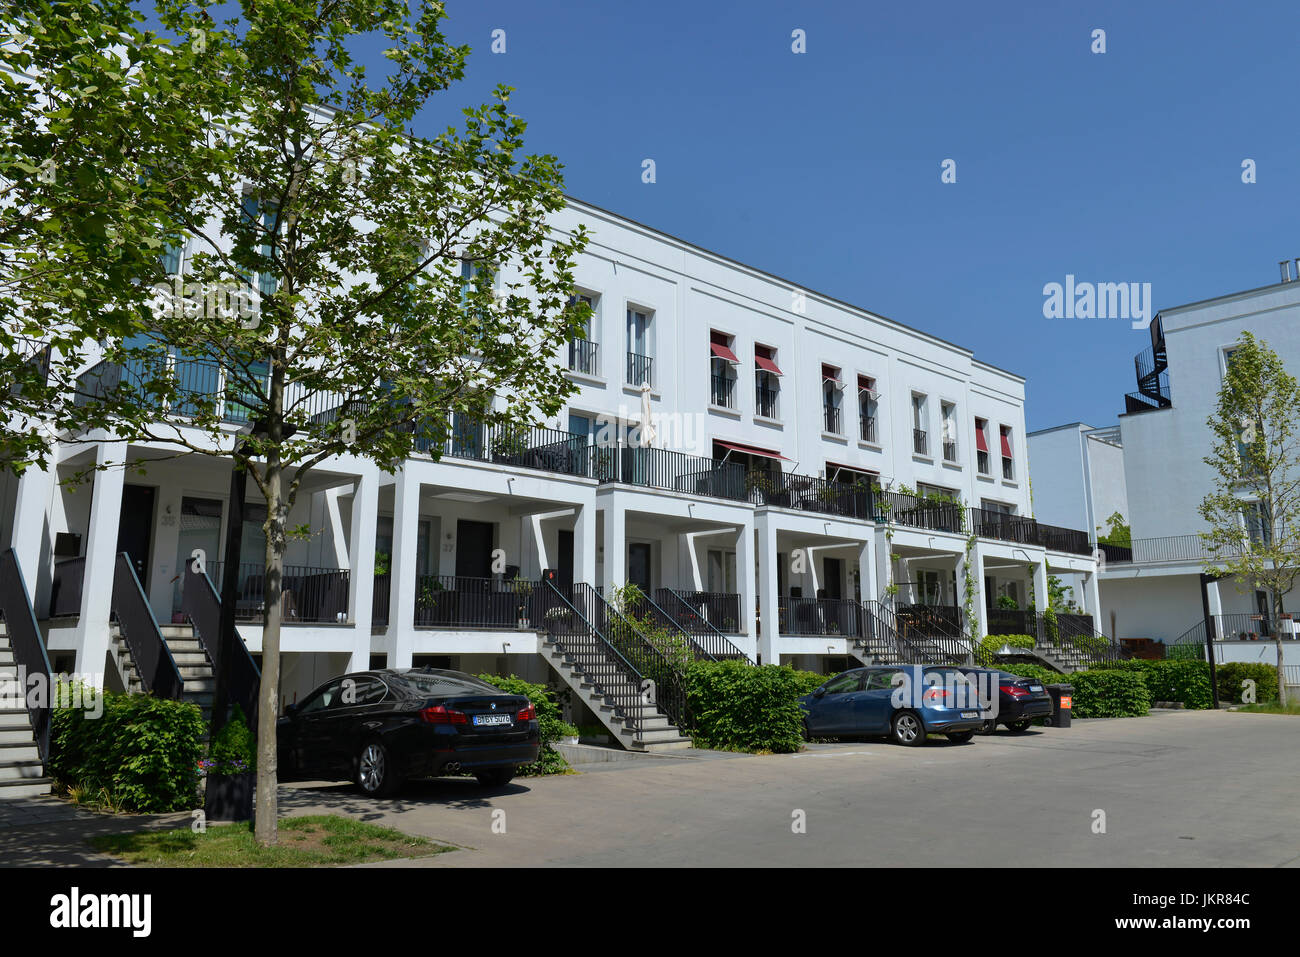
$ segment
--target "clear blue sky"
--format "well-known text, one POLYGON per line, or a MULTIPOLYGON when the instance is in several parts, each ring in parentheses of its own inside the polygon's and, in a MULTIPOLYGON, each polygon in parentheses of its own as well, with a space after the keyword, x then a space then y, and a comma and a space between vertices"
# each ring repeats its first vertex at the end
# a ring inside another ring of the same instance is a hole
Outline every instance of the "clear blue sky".
POLYGON ((529 149, 561 157, 568 193, 744 262, 973 349, 977 357, 1027 377, 1029 429, 1082 420, 1099 426, 1113 423, 1134 383, 1132 356, 1149 344, 1149 335, 1118 319, 1044 319, 1042 287, 1071 273, 1083 282, 1151 282, 1156 309, 1276 282, 1279 259, 1300 256, 1297 9, 1295 2, 1036 2, 792 3, 775 0, 563 0, 447 0, 449 39, 474 46, 466 79, 427 109, 430 133, 502 81, 517 88, 511 107, 529 122, 529 149), (957 162, 957 183, 940 183, 940 164, 949 157, 957 162), (641 183, 642 159, 656 160, 657 183, 641 183), (793 29, 806 30, 807 53, 791 53, 793 29), (506 53, 491 54, 491 32, 506 30, 506 53), (1241 163, 1255 159, 1258 182, 1243 185, 1241 163), (1090 52, 1095 28, 1106 30, 1106 53, 1090 52))

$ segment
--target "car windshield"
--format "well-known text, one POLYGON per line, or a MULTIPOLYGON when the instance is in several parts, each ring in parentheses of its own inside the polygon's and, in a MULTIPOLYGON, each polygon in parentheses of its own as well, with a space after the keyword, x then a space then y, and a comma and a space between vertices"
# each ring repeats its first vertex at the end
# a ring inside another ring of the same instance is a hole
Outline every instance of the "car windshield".
POLYGON ((433 696, 444 696, 468 694, 505 694, 499 688, 467 675, 433 672, 407 672, 402 675, 402 680, 420 695, 433 696))

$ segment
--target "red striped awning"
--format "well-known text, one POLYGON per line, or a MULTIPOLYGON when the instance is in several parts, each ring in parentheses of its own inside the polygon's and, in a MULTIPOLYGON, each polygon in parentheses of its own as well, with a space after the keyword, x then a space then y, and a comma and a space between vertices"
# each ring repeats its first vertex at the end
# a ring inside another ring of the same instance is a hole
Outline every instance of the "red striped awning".
POLYGON ((781 377, 782 372, 770 358, 759 355, 755 357, 755 363, 758 368, 781 377))
POLYGON ((783 461, 792 461, 778 452, 757 447, 736 443, 727 442, 719 440, 714 440, 716 445, 729 450, 757 456, 770 458, 783 461))
POLYGON ((1013 457, 1009 439, 1009 434, 1005 432, 1001 432, 1001 442, 1002 456, 1009 458, 1013 457))
POLYGON ((716 342, 710 342, 712 356, 720 358, 734 364, 739 364, 739 360, 731 349, 727 345, 716 342))
POLYGON ((976 442, 977 450, 987 453, 989 450, 984 429, 976 427, 976 442))

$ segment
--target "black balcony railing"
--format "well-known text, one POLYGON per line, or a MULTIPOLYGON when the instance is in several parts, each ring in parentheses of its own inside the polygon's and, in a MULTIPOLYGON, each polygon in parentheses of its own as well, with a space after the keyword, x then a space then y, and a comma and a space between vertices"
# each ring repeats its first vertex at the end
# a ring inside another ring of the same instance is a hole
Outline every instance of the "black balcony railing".
POLYGON ((1040 523, 1033 519, 988 509, 972 508, 970 512, 973 530, 979 537, 1040 547, 1053 551, 1090 556, 1093 550, 1087 532, 1040 523))
POLYGON ((745 479, 749 501, 756 505, 780 507, 866 520, 872 519, 874 512, 874 498, 872 489, 866 481, 848 483, 838 482, 791 473, 755 470, 748 472, 745 479))
POLYGON ((876 443, 877 440, 876 423, 875 416, 867 415, 860 415, 860 437, 861 441, 876 443))
POLYGON ((780 634, 796 636, 863 637, 863 609, 861 605, 849 599, 787 598, 778 598, 778 613, 781 625, 780 634))
POLYGON ((254 377, 247 379, 241 375, 226 375, 219 364, 212 361, 182 357, 166 360, 159 356, 157 360, 131 359, 121 363, 104 360, 78 376, 74 404, 84 406, 122 392, 134 393, 142 399, 157 405, 159 413, 183 417, 218 414, 223 422, 246 425, 256 414, 267 379, 254 377), (160 392, 171 396, 169 401, 163 402, 160 392))
POLYGON ((541 587, 539 582, 519 580, 506 581, 492 578, 457 576, 423 576, 417 579, 415 597, 415 624, 422 627, 461 628, 476 628, 498 630, 537 629, 534 596, 541 587))
POLYGON ((1004 456, 1002 459, 1002 473, 1003 479, 1009 481, 1014 480, 1014 466, 1012 458, 1004 456))
POLYGON ((631 352, 627 352, 627 359, 626 380, 628 384, 635 386, 646 384, 653 386, 653 358, 631 352))
MULTIPOLYGON (((586 436, 573 434, 555 429, 536 427, 524 429, 500 425, 487 427, 479 423, 459 423, 452 434, 441 445, 443 456, 495 463, 578 476, 592 476, 591 450, 586 436)), ((434 447, 435 442, 416 439, 417 450, 427 453, 434 447)))
POLYGON ((773 419, 778 418, 778 390, 757 384, 755 398, 755 415, 766 418, 773 419))
POLYGON ((669 591, 678 599, 686 604, 705 621, 724 634, 745 634, 745 624, 740 615, 740 596, 735 593, 718 593, 714 592, 661 589, 661 591, 669 591))
POLYGON ((602 483, 617 483, 649 488, 695 494, 737 501, 746 500, 745 469, 739 465, 654 447, 634 447, 622 445, 592 448, 593 475, 602 483))
POLYGON ((712 405, 733 410, 736 406, 735 401, 736 379, 729 376, 715 374, 711 374, 711 386, 710 401, 712 405))
POLYGON ((128 553, 122 551, 117 555, 111 595, 112 612, 118 624, 119 634, 129 651, 144 692, 159 698, 178 700, 182 698, 183 684, 181 674, 165 641, 128 553))
POLYGON ((721 626, 725 626, 728 633, 737 633, 737 618, 720 618, 714 624, 714 616, 720 614, 724 616, 730 611, 734 614, 739 609, 739 596, 732 594, 715 594, 700 592, 680 592, 662 587, 655 592, 654 610, 667 615, 675 627, 685 633, 702 658, 715 660, 740 659, 745 657, 726 636, 721 626))
POLYGON ((598 375, 598 347, 597 343, 583 339, 575 339, 570 341, 569 354, 569 370, 592 376, 598 375))
POLYGON ((374 575, 374 589, 372 599, 372 627, 378 626, 383 627, 389 624, 392 579, 390 573, 374 575))
POLYGON ((921 455, 928 455, 928 436, 926 430, 913 429, 913 439, 914 453, 921 455))
POLYGON ((1027 635, 1038 638, 1038 616, 1035 611, 998 608, 992 608, 987 611, 986 633, 991 636, 1012 635, 1027 635))
POLYGON ((9 388, 9 393, 14 396, 21 395, 23 388, 23 379, 30 375, 39 378, 43 383, 48 379, 51 353, 51 347, 39 341, 20 336, 15 338, 13 347, 14 355, 21 358, 25 367, 24 374, 19 381, 12 383, 9 388))
POLYGON ((824 419, 824 428, 826 432, 837 435, 841 433, 841 412, 840 408, 830 405, 823 405, 824 419))
POLYGON ((967 531, 965 509, 962 505, 900 492, 876 490, 874 500, 875 520, 882 523, 889 522, 910 527, 954 533, 963 533, 967 531))
POLYGON ((955 441, 945 440, 942 445, 943 457, 946 462, 955 462, 957 457, 957 446, 955 441))
MULTIPOLYGON (((282 620, 286 623, 343 623, 348 620, 350 581, 350 569, 285 564, 282 571, 281 590, 282 620)), ((261 621, 264 613, 265 565, 258 563, 240 563, 237 570, 236 621, 261 621)), ((209 561, 207 565, 208 574, 214 582, 221 583, 227 563, 209 561)))

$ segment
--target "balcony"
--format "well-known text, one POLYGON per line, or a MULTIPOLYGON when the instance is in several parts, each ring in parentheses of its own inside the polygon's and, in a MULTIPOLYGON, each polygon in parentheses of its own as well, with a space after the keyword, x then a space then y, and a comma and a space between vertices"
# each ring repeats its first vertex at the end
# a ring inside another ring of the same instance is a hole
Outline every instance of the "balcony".
POLYGON ((715 406, 728 409, 736 409, 736 378, 715 374, 711 374, 711 382, 710 403, 715 406))
POLYGON ((609 446, 592 448, 591 452, 592 474, 601 484, 614 483, 667 491, 682 492, 736 501, 746 501, 745 470, 739 465, 665 449, 649 447, 609 446))
POLYGON ((570 342, 569 350, 568 367, 571 371, 594 377, 598 375, 598 347, 597 343, 582 339, 575 339, 570 342))
POLYGON ((771 506, 865 520, 871 520, 875 514, 873 489, 864 481, 850 483, 834 482, 793 473, 767 472, 753 470, 744 475, 749 501, 758 506, 771 506))
POLYGON ((859 637, 863 635, 863 608, 858 603, 848 599, 804 598, 787 597, 778 599, 779 633, 783 635, 796 636, 859 637))
POLYGON ((756 387, 755 404, 755 415, 763 418, 778 419, 778 400, 779 390, 759 385, 756 387))
POLYGON ((416 585, 414 622, 417 627, 483 629, 498 630, 535 629, 540 627, 535 620, 541 616, 534 614, 535 598, 540 597, 541 583, 530 581, 506 581, 490 578, 426 575, 418 578, 416 585))
POLYGON ((926 430, 917 429, 913 429, 913 441, 914 453, 919 455, 928 456, 928 436, 926 430))
POLYGON ((627 352, 626 383, 638 387, 644 384, 650 384, 653 388, 653 358, 631 352, 627 352))
POLYGON ((553 429, 537 427, 524 429, 499 425, 487 427, 477 423, 460 424, 440 443, 434 438, 416 437, 417 451, 428 453, 440 444, 444 456, 586 477, 592 476, 591 449, 587 437, 553 429))
POLYGON ((841 434, 841 412, 840 408, 830 405, 824 405, 824 430, 828 433, 837 435, 841 434))
POLYGON ((1033 519, 991 509, 971 508, 971 528, 979 537, 1026 545, 1042 547, 1048 550, 1081 555, 1092 555, 1092 549, 1087 532, 1040 523, 1033 519))
MULTIPOLYGON (((155 363, 142 359, 133 359, 120 363, 104 360, 78 376, 74 404, 82 407, 116 394, 133 392, 157 403, 159 413, 187 417, 215 412, 223 422, 240 425, 250 423, 262 396, 242 388, 228 378, 220 365, 211 361, 184 358, 161 360, 155 363), (162 389, 174 396, 165 403, 158 394, 162 389)), ((267 380, 264 376, 259 384, 265 390, 267 380)))
POLYGON ((942 445, 943 453, 943 458, 945 462, 956 462, 957 458, 957 446, 955 441, 945 440, 942 445))
MULTIPOLYGON (((282 572, 281 587, 281 608, 284 623, 347 623, 349 616, 350 569, 299 565, 285 565, 282 572)), ((237 570, 236 607, 235 616, 238 621, 261 622, 264 613, 265 565, 261 563, 241 563, 237 570)), ((205 569, 219 595, 223 592, 223 576, 226 563, 209 561, 205 569)))
POLYGON ((873 443, 877 443, 876 417, 869 415, 860 415, 860 440, 866 442, 873 443))

